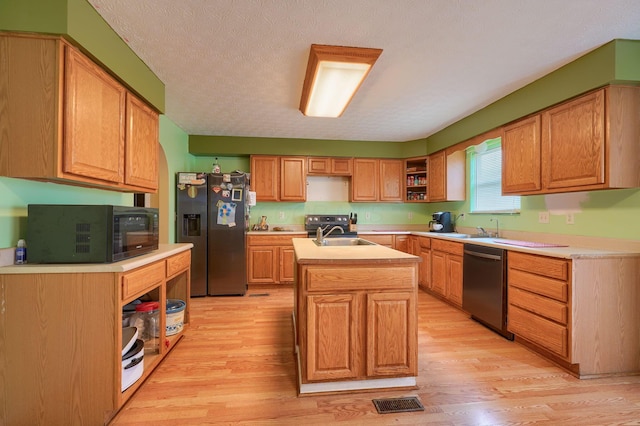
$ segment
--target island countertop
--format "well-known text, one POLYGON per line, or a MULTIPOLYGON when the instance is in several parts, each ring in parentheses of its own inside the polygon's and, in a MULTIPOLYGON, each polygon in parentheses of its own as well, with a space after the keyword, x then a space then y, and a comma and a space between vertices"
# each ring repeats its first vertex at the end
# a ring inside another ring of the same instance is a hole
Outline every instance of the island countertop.
POLYGON ((342 264, 351 264, 376 262, 381 263, 387 263, 391 262, 396 263, 416 263, 421 261, 420 257, 388 248, 377 244, 371 245, 345 246, 318 246, 314 243, 312 238, 292 238, 297 263, 302 264, 329 263, 342 264))

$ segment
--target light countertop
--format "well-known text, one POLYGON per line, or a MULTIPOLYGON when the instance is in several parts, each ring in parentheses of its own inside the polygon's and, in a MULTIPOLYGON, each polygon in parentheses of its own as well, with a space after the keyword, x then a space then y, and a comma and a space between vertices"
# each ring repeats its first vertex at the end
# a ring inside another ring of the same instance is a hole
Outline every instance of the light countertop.
POLYGON ((347 246, 318 246, 314 243, 312 238, 293 238, 293 242, 297 263, 336 263, 334 264, 346 263, 350 264, 357 263, 364 263, 374 261, 377 263, 415 263, 420 261, 419 257, 382 246, 377 244, 371 245, 347 246))
POLYGON ((0 267, 0 275, 5 274, 27 274, 50 273, 99 273, 103 272, 116 273, 129 271, 154 262, 191 249, 194 245, 191 243, 179 243, 177 244, 160 244, 159 249, 147 254, 112 263, 70 264, 35 264, 13 265, 0 267))

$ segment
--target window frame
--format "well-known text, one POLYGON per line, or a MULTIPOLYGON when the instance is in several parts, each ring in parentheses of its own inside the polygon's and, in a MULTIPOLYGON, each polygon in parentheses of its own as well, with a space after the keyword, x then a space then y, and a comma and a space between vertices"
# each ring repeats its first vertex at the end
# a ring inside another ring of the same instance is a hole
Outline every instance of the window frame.
POLYGON ((470 209, 469 213, 474 214, 519 214, 521 210, 521 196, 506 196, 502 195, 502 137, 498 137, 486 140, 479 144, 470 146, 466 149, 466 153, 469 165, 469 187, 470 209), (491 205, 501 206, 501 208, 489 208, 488 205, 478 204, 477 175, 478 159, 485 155, 495 152, 495 150, 500 150, 499 174, 491 180, 497 181, 499 188, 499 195, 495 195, 494 202, 487 203, 491 205), (502 201, 496 205, 495 200, 502 201), (507 207, 510 203, 512 207, 507 207))

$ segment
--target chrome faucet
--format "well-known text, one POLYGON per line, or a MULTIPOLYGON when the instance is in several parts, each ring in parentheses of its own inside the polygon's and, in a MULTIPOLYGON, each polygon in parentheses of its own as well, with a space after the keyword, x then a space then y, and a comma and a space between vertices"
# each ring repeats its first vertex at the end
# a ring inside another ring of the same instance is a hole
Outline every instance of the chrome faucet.
POLYGON ((482 237, 486 237, 490 236, 483 227, 479 226, 476 227, 479 233, 478 236, 482 237))
POLYGON ((490 221, 495 221, 496 225, 496 230, 495 237, 498 238, 499 238, 499 223, 497 218, 491 218, 490 221))
POLYGON ((334 230, 339 229, 343 235, 344 233, 344 229, 340 226, 337 225, 332 228, 325 234, 323 236, 323 229, 320 227, 317 228, 316 235, 316 241, 320 244, 322 244, 325 237, 329 236, 334 230))

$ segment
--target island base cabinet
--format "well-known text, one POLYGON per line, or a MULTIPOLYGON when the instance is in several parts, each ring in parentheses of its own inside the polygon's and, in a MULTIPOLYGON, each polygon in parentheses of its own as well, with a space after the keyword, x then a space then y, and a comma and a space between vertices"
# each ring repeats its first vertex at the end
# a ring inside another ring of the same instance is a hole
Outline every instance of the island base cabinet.
POLYGON ((297 335, 302 376, 301 383, 354 380, 365 381, 371 379, 413 377, 417 375, 417 263, 395 265, 360 264, 356 265, 297 265, 296 307, 297 335))
POLYGON ((358 298, 353 294, 345 294, 343 295, 316 295, 308 297, 307 338, 307 350, 308 354, 307 375, 309 380, 349 379, 357 377, 359 358, 355 356, 358 347, 356 329, 358 322, 358 298), (326 330, 332 330, 328 334, 326 330))
POLYGON ((417 343, 416 339, 417 333, 416 322, 409 320, 416 309, 416 301, 411 292, 400 292, 398 293, 375 293, 367 295, 367 375, 372 377, 406 375, 417 374, 417 343))

